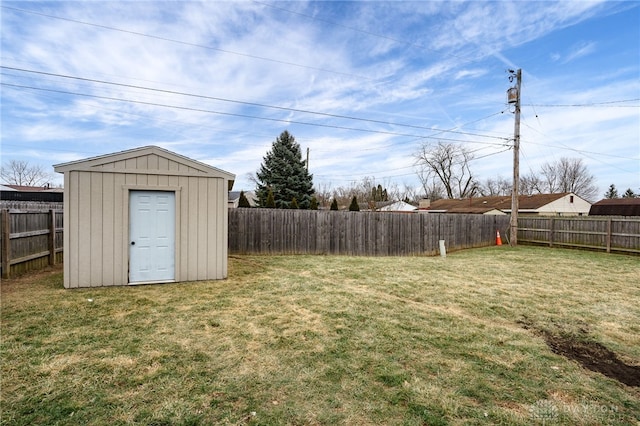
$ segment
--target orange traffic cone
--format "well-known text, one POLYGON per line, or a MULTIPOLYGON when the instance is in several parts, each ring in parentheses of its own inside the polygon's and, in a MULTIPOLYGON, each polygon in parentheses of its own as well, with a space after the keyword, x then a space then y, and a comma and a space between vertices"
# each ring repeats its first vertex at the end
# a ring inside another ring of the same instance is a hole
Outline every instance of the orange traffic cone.
POLYGON ((496 245, 501 246, 502 244, 502 242, 499 230, 497 230, 496 243, 496 245))

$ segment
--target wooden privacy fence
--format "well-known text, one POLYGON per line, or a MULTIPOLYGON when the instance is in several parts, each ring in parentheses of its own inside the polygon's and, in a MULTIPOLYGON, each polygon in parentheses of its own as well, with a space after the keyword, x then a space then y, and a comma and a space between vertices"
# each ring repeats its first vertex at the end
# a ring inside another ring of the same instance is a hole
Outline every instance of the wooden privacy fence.
MULTIPOLYGON (((433 255, 438 253, 440 240, 444 240, 448 251, 495 244, 497 229, 501 232, 504 242, 508 236, 509 216, 450 214, 439 214, 258 209, 229 209, 229 254, 331 254, 376 256, 433 255)), ((567 247, 640 254, 640 218, 628 217, 535 217, 519 216, 518 241, 524 244, 542 244, 550 246, 567 247)), ((34 211, 1 209, 0 214, 0 264, 2 278, 63 262, 63 210, 34 211)))
POLYGON ((63 242, 63 215, 62 211, 51 210, 47 211, 25 211, 2 209, 0 213, 0 262, 2 278, 8 278, 14 275, 32 270, 40 269, 46 266, 62 262, 63 242))
POLYGON ((399 213, 262 209, 240 209, 229 210, 229 254, 330 254, 375 256, 412 255, 432 255, 438 253, 439 240, 445 240, 446 249, 451 250, 492 245, 496 243, 496 231, 507 232, 510 216, 494 216, 476 215, 399 213))
POLYGON ((551 246, 568 247, 603 250, 607 252, 623 252, 640 254, 640 218, 634 217, 595 217, 597 216, 564 218, 552 217, 522 217, 518 217, 518 241, 524 243, 543 244, 551 246))

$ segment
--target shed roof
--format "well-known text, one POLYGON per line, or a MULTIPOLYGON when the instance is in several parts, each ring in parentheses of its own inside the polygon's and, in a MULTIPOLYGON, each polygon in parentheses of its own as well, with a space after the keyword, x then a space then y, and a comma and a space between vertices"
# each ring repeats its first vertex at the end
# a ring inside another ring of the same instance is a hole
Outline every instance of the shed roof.
MULTIPOLYGON (((184 165, 198 172, 198 176, 207 176, 226 179, 230 181, 229 187, 231 188, 236 175, 181 155, 157 146, 145 146, 119 152, 54 165, 54 171, 61 173, 72 171, 106 171, 99 167, 111 163, 153 155, 184 165)), ((191 173, 175 171, 174 174, 187 175, 191 173)), ((140 173, 137 169, 135 172, 140 173)))
POLYGON ((617 198, 613 199, 604 199, 597 202, 592 205, 590 210, 589 215, 608 215, 631 216, 640 216, 640 198, 617 198))

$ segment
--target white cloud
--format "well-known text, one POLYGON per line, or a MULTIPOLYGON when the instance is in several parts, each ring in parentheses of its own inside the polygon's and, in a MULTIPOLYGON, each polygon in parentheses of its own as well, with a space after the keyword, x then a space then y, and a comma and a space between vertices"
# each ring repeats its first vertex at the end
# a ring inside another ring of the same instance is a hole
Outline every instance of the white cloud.
POLYGON ((596 51, 597 44, 593 42, 585 42, 583 41, 572 46, 571 45, 570 51, 564 54, 558 53, 553 53, 551 56, 552 60, 565 64, 572 62, 577 59, 586 56, 590 55, 596 51))
MULTIPOLYGON (((271 143, 285 129, 289 129, 303 146, 311 149, 312 173, 330 178, 336 187, 357 176, 372 175, 382 178, 404 174, 421 139, 389 134, 348 131, 339 127, 427 136, 437 133, 426 128, 455 129, 483 134, 496 131, 503 135, 514 132, 511 115, 495 116, 505 108, 506 75, 503 68, 522 64, 525 72, 524 103, 561 104, 640 98, 637 81, 638 63, 602 64, 577 70, 568 67, 575 61, 599 60, 613 44, 601 33, 577 32, 572 39, 557 38, 565 28, 589 28, 589 22, 610 17, 635 5, 604 2, 438 2, 274 3, 271 7, 251 2, 61 2, 15 3, 16 7, 95 24, 101 27, 3 9, 2 61, 4 65, 228 99, 411 125, 425 129, 345 119, 74 80, 15 72, 3 76, 3 82, 183 107, 179 109, 3 87, 3 145, 25 145, 43 152, 52 148, 77 152, 79 158, 154 143, 238 174, 238 184, 249 185, 243 176, 255 172, 271 143), (212 111, 286 121, 274 121, 205 112, 212 111), (293 122, 314 123, 325 127, 297 124, 293 122)), ((534 167, 565 144, 586 151, 603 152, 602 140, 608 140, 606 150, 637 154, 638 126, 637 109, 605 108, 548 110, 539 107, 537 120, 525 109, 525 123, 536 130, 523 128, 523 140, 541 141, 550 146, 526 144, 524 163, 534 167)), ((510 152, 477 160, 477 170, 491 175, 501 172, 510 161, 510 152)), ((593 162, 610 179, 627 179, 622 169, 630 167, 611 159, 616 170, 607 172, 604 163, 593 162)), ((637 49, 638 41, 627 36, 619 48, 637 49)), ((445 138, 474 141, 470 135, 440 133, 445 138)))

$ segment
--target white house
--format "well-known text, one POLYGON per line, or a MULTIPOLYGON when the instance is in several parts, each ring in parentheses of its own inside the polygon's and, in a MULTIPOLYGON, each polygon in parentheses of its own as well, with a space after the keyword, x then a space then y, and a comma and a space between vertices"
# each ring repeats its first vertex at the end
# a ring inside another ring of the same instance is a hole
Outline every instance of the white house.
MULTIPOLYGON (((553 216, 587 216, 592 204, 573 193, 557 193, 555 194, 544 194, 522 195, 518 196, 519 209, 517 214, 528 215, 553 216)), ((511 196, 495 196, 493 197, 482 197, 459 199, 442 199, 431 202, 429 206, 420 211, 431 213, 464 213, 487 214, 511 214, 511 196)))
MULTIPOLYGON (((240 195, 242 191, 230 191, 228 195, 228 204, 229 208, 238 208, 239 205, 240 195)), ((248 201, 251 207, 257 207, 258 204, 256 196, 254 191, 244 191, 244 194, 248 201)))
POLYGON ((403 201, 398 201, 391 204, 386 205, 378 209, 378 211, 385 212, 413 212, 418 210, 417 207, 403 201))

